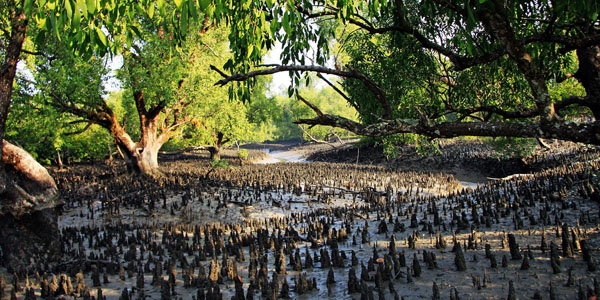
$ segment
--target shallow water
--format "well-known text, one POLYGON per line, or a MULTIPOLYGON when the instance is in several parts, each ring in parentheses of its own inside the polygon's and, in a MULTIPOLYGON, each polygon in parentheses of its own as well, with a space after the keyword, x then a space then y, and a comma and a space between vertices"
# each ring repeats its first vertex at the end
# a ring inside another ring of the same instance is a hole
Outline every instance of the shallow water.
POLYGON ((261 161, 256 162, 256 164, 266 164, 286 162, 306 162, 307 160, 299 153, 295 151, 275 151, 271 152, 269 148, 261 150, 269 155, 261 161))

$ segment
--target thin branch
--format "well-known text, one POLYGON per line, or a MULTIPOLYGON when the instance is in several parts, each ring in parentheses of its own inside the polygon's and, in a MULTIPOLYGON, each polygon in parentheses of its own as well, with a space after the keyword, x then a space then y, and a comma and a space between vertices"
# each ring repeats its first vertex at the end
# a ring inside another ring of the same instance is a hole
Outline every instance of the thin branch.
MULTIPOLYGON (((215 66, 214 65, 210 65, 210 69, 214 70, 215 71, 221 75, 222 77, 226 78, 231 77, 219 69, 215 66)), ((224 82, 226 83, 221 84, 221 86, 222 86, 228 82, 224 82)), ((214 85, 220 84, 218 83, 214 85)))
POLYGON ((162 110, 166 107, 166 102, 163 100, 156 104, 151 107, 151 108, 146 114, 148 120, 151 120, 158 116, 162 110))
POLYGON ((211 52, 212 52, 213 55, 217 57, 220 57, 220 55, 215 52, 210 46, 202 41, 199 42, 201 43, 211 52))
POLYGON ((298 126, 304 134, 306 134, 310 140, 316 143, 322 144, 326 144, 334 148, 335 149, 336 147, 330 143, 326 141, 317 139, 308 132, 302 125, 298 124, 298 126))
POLYGON ((93 123, 88 121, 87 125, 83 128, 83 129, 71 132, 63 133, 63 134, 67 136, 80 134, 86 131, 91 127, 92 124, 93 123))
POLYGON ((49 55, 43 52, 39 51, 31 51, 23 49, 22 52, 29 55, 40 56, 47 58, 50 62, 58 58, 54 56, 49 56, 49 55))
POLYGON ((300 95, 298 93, 297 97, 298 99, 308 106, 319 116, 323 116, 323 114, 321 110, 317 107, 308 101, 300 95))
POLYGON ((323 74, 317 73, 317 77, 324 81, 346 100, 350 103, 356 108, 357 108, 350 100, 350 98, 334 84, 322 75, 323 74))

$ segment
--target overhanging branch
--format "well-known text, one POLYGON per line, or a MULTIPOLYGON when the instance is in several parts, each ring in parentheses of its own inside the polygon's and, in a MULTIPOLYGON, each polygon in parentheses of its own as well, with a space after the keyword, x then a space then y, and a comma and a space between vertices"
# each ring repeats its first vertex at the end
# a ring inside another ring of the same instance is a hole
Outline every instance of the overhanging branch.
POLYGON ((515 137, 556 139, 600 145, 600 122, 580 123, 557 122, 549 126, 543 126, 536 122, 446 122, 431 124, 425 124, 416 120, 384 120, 374 124, 366 125, 338 116, 326 114, 310 119, 300 119, 293 122, 297 124, 322 125, 345 129, 359 135, 375 137, 380 137, 400 133, 412 133, 435 138, 451 138, 461 136, 515 137))
POLYGON ((390 119, 392 110, 387 98, 379 86, 363 74, 357 71, 352 69, 348 71, 342 70, 332 69, 320 66, 312 65, 280 65, 270 68, 257 70, 246 73, 228 75, 211 64, 210 68, 220 74, 224 79, 218 81, 215 85, 223 86, 233 81, 244 81, 257 76, 270 75, 281 72, 297 71, 302 72, 313 72, 325 74, 329 74, 347 78, 353 78, 362 82, 375 96, 378 101, 382 106, 383 110, 382 118, 386 119, 390 119))

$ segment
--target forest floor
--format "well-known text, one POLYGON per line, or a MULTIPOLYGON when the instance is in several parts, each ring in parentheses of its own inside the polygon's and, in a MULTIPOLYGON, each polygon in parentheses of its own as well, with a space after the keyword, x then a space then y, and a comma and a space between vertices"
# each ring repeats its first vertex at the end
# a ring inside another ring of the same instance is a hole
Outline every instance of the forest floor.
MULTIPOLYGON (((551 150, 542 150, 525 159, 500 159, 487 144, 459 142, 444 144, 440 155, 418 156, 407 146, 396 159, 388 160, 377 149, 348 143, 299 145, 292 142, 248 145, 249 157, 255 164, 241 164, 236 149, 225 150, 223 156, 233 167, 213 170, 208 163, 206 153, 183 153, 161 158, 165 178, 151 183, 128 177, 119 163, 77 166, 52 171, 66 203, 59 220, 64 244, 63 261, 58 264, 46 264, 48 274, 64 273, 73 278, 81 270, 91 296, 97 296, 100 288, 107 299, 124 299, 123 290, 133 299, 184 299, 215 298, 215 294, 207 294, 213 285, 208 279, 212 265, 220 265, 218 288, 224 299, 232 299, 237 291, 232 270, 240 277, 244 294, 256 283, 254 298, 259 299, 288 285, 291 299, 333 298, 338 299, 432 299, 434 282, 444 300, 456 290, 459 299, 506 299, 511 281, 518 299, 532 298, 537 291, 544 300, 550 298, 550 284, 557 299, 585 299, 600 292, 599 271, 590 271, 583 257, 581 240, 585 240, 595 263, 600 260, 600 215, 597 190, 598 152, 595 148, 558 144, 551 150), (508 234, 513 234, 529 266, 522 271, 523 259, 512 259, 508 243, 508 234), (454 241, 463 247, 467 271, 457 271, 454 241), (560 272, 553 272, 550 262, 550 243, 555 244, 560 255, 560 272), (275 279, 278 249, 284 252, 286 269, 275 279), (348 293, 351 269, 362 283, 357 293, 348 293), (302 284, 302 274, 315 279, 316 289, 311 290, 302 284), (266 257, 266 275, 252 268, 252 262, 260 263, 266 257), (94 286, 94 268, 106 279, 94 286), (296 270, 293 262, 296 252, 301 259, 301 268, 296 270), (315 266, 306 266, 307 252, 315 266), (562 253, 566 246, 573 248, 573 254, 562 253), (485 249, 487 244, 492 254, 497 267, 485 249), (331 272, 336 283, 326 283, 331 272), (172 283, 167 283, 170 274, 174 274, 172 283), (393 236, 396 247, 389 247, 393 236)), ((32 279, 31 287, 41 296, 41 280, 32 279)), ((3 299, 9 299, 10 284, 3 299)))

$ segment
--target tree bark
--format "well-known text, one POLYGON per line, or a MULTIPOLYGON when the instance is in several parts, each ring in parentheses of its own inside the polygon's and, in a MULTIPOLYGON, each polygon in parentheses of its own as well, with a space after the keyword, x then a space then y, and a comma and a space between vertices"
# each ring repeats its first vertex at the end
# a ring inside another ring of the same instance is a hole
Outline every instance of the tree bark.
POLYGON ((6 169, 8 175, 6 185, 5 192, 0 195, 0 246, 2 250, 2 257, 0 257, 0 264, 13 269, 18 269, 28 264, 30 258, 39 258, 48 253, 50 261, 56 258, 60 252, 60 243, 56 208, 63 204, 58 195, 58 190, 54 181, 45 168, 35 161, 31 155, 22 149, 3 140, 3 150, 1 162, 6 169))
MULTIPOLYGON (((6 123, 11 100, 14 78, 15 78, 17 66, 25 38, 28 20, 22 11, 17 11, 13 10, 10 17, 12 26, 10 40, 6 49, 5 58, 0 70, 0 141, 2 140, 5 132, 6 123)), ((6 172, 2 163, 0 161, 0 195, 4 192, 7 186, 6 183, 6 172)), ((0 154, 2 154, 2 143, 0 143, 0 154)))
POLYGON ((600 45, 576 50, 579 62, 579 67, 574 76, 582 85, 586 91, 588 101, 582 104, 588 107, 592 112, 596 121, 600 120, 600 45))
POLYGON ((451 138, 461 136, 518 137, 556 139, 600 145, 600 122, 581 123, 559 122, 550 126, 534 122, 446 122, 430 124, 422 123, 417 120, 404 120, 400 119, 384 121, 368 125, 363 124, 338 116, 325 114, 311 119, 300 119, 293 122, 297 124, 320 125, 342 128, 362 136, 380 137, 400 133, 413 133, 435 138, 451 138))
POLYGON ((215 145, 210 147, 209 146, 210 160, 212 161, 217 160, 215 161, 221 160, 221 156, 220 152, 223 145, 229 141, 228 139, 224 139, 224 135, 222 132, 218 132, 216 136, 215 137, 215 145))
POLYGON ((0 265, 8 267, 9 271, 14 271, 22 268, 29 264, 31 258, 42 258, 45 254, 48 261, 58 258, 61 250, 59 236, 56 207, 61 204, 58 198, 58 191, 54 181, 47 171, 40 165, 26 151, 3 140, 12 95, 13 85, 26 34, 28 21, 22 10, 13 8, 10 12, 10 36, 3 63, 0 68, 0 158, 0 233, 0 247, 2 251, 0 258, 0 265))
POLYGON ((221 153, 220 155, 221 147, 218 145, 213 146, 209 147, 210 159, 211 161, 220 160, 221 160, 221 153))
MULTIPOLYGON (((122 142, 118 142, 117 146, 123 154, 129 173, 144 174, 153 176, 159 174, 158 169, 158 152, 162 145, 155 139, 141 139, 140 142, 134 144, 134 147, 128 147, 122 142)), ((156 136, 157 132, 148 131, 145 133, 156 136)))

